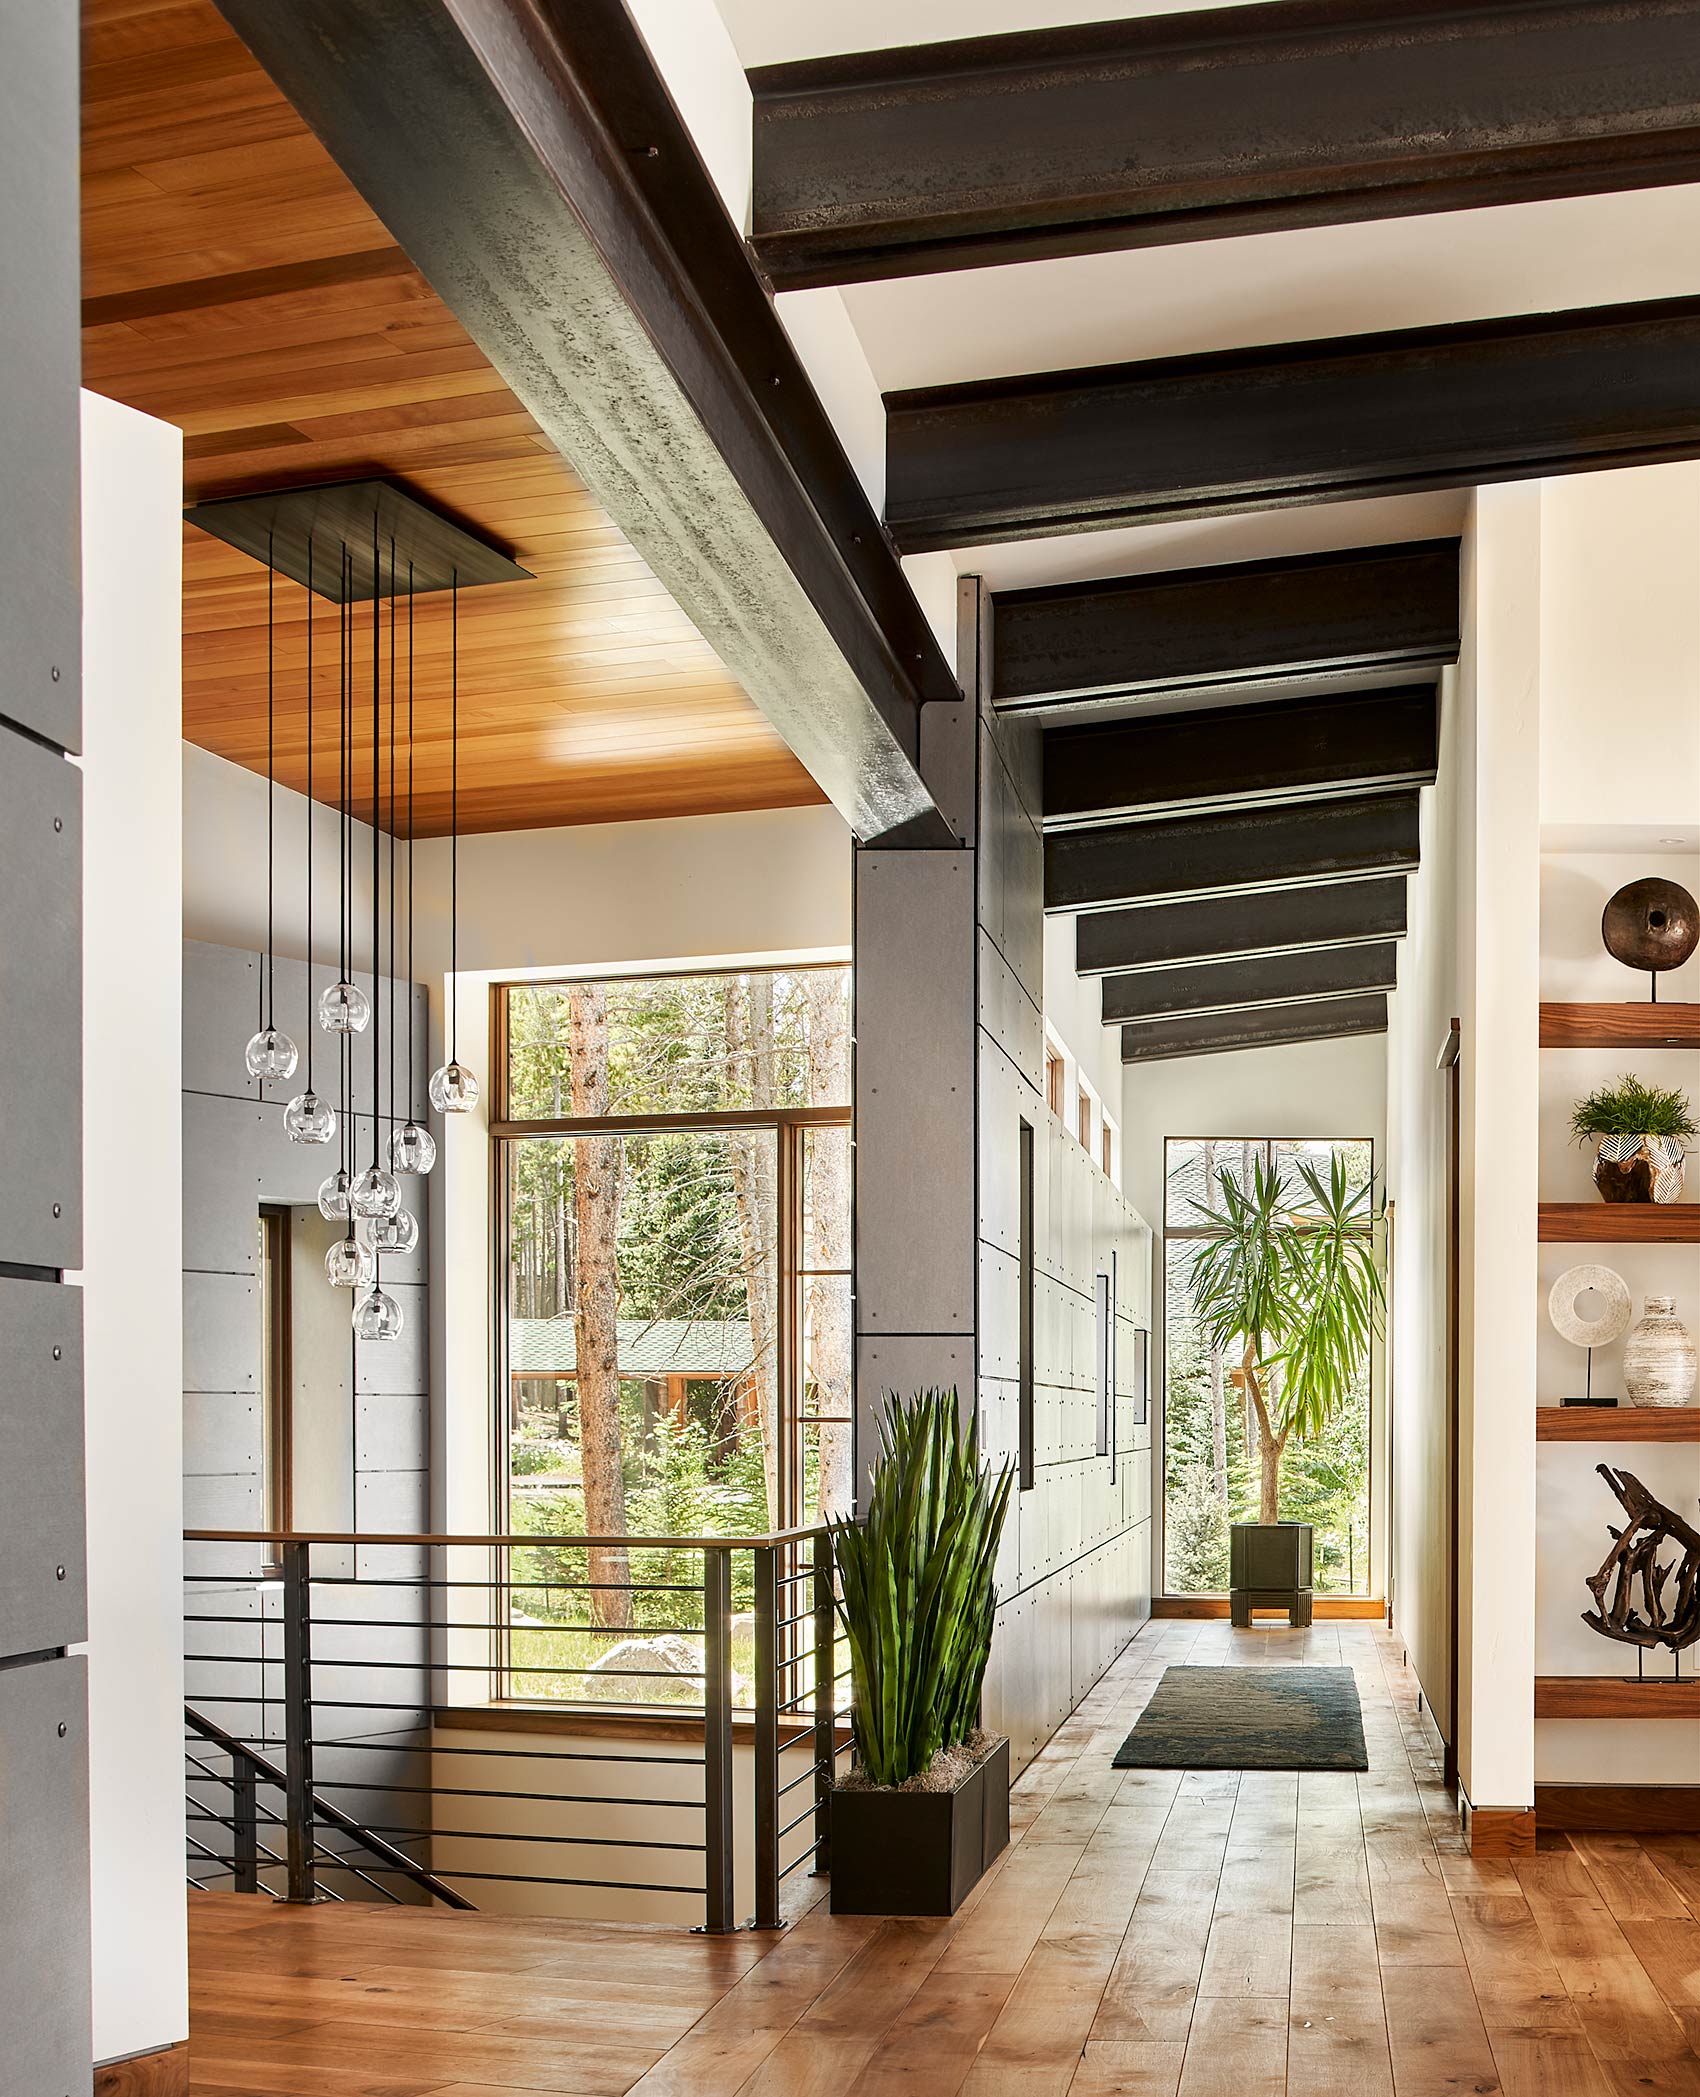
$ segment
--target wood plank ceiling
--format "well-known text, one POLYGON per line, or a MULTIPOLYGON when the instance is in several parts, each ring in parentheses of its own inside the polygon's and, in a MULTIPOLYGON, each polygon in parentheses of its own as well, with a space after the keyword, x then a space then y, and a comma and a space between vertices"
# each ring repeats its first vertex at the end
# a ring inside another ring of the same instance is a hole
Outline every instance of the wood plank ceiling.
MULTIPOLYGON (((208 0, 84 0, 84 383, 184 430, 186 500, 373 475, 390 476, 508 550, 536 579, 468 592, 461 601, 459 821, 468 832, 811 804, 825 798, 611 520, 602 512, 208 0)), ((184 736, 250 769, 264 770, 266 748, 265 572, 243 555, 185 526, 184 736)), ((416 825, 422 836, 449 828, 448 605, 440 598, 419 605, 416 640, 416 825)), ((306 786, 305 592, 277 585, 277 776, 306 786)), ((329 800, 335 613, 322 606, 317 641, 315 794, 329 800)))

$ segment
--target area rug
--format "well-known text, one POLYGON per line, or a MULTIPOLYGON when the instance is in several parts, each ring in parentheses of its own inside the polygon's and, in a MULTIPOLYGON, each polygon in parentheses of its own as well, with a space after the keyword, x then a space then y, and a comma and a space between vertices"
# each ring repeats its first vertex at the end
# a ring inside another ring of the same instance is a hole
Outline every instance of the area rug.
POLYGON ((1359 1700, 1352 1670, 1344 1667, 1169 1667, 1114 1760, 1114 1767, 1217 1770, 1366 1770, 1368 1766, 1359 1700))

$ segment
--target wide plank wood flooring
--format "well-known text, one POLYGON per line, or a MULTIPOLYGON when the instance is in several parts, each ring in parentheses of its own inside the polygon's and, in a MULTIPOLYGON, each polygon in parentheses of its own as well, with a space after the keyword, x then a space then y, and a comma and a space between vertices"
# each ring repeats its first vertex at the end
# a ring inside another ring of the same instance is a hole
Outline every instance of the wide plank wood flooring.
POLYGON ((1692 1838, 1550 1837, 1524 1862, 1470 1860, 1396 1641, 1367 1622, 1241 1632, 1220 1623, 1148 1625, 1017 1784, 1012 1849, 951 1922, 834 1920, 807 1885, 793 1926, 776 1937, 697 1938, 680 1930, 349 1906, 294 1910, 231 1894, 190 1897, 194 2097, 495 2097, 528 2090, 584 2097, 1168 2097, 1630 2097, 1631 2092, 1700 2092, 1700 1847, 1692 1838), (1350 1664, 1359 1680, 1371 1766, 1366 1774, 1115 1772, 1110 1758, 1167 1664, 1350 1664))

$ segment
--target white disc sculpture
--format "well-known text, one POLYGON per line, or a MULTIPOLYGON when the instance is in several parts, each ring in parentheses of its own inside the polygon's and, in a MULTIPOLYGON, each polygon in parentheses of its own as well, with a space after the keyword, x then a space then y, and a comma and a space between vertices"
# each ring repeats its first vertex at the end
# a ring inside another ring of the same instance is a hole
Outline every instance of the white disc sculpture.
POLYGON ((1586 1349, 1608 1344, 1620 1338, 1628 1329, 1632 1308, 1630 1292, 1622 1277, 1602 1264, 1581 1264, 1565 1270, 1555 1281, 1549 1294, 1549 1314, 1556 1330, 1565 1339, 1586 1349), (1597 1293, 1602 1303, 1594 1318, 1585 1317, 1577 1308, 1579 1298, 1590 1290, 1597 1293))

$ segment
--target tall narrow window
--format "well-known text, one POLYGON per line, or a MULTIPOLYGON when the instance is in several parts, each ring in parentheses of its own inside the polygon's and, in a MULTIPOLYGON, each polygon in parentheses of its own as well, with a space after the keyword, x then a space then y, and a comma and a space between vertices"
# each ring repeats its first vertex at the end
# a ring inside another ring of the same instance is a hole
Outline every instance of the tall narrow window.
POLYGON ((1107 1177, 1113 1176, 1113 1127, 1106 1116, 1101 1125, 1101 1167, 1107 1177))
POLYGON ((1101 1271, 1094 1277, 1095 1343, 1096 1454, 1102 1457, 1110 1453, 1110 1420, 1113 1391, 1113 1354, 1115 1311, 1111 1274, 1101 1271))
MULTIPOLYGON (((1171 1594, 1221 1591, 1227 1587, 1230 1525, 1257 1519, 1264 1434, 1247 1381, 1245 1340, 1216 1347, 1193 1309, 1192 1272, 1203 1246, 1222 1231, 1225 1180, 1245 1187, 1259 1168, 1273 1171, 1297 1204, 1307 1198, 1299 1167, 1308 1166, 1326 1178, 1338 1158, 1355 1183, 1374 1173, 1373 1146, 1368 1140, 1246 1138, 1169 1139, 1165 1146, 1164 1503, 1165 1588, 1171 1594)), ((1367 1349, 1349 1402, 1316 1442, 1292 1434, 1280 1459, 1279 1515, 1313 1525, 1316 1589, 1324 1593, 1367 1595, 1370 1569, 1371 1365, 1367 1349)), ((1283 1369, 1275 1360, 1262 1372, 1269 1396, 1279 1401, 1283 1369)))
POLYGON ((1034 1486, 1035 1463, 1034 1440, 1034 1344, 1035 1130, 1025 1119, 1019 1126, 1018 1317, 1018 1487, 1025 1492, 1034 1486))
POLYGON ((1062 1119, 1064 1112, 1065 1062, 1061 1055, 1047 1048, 1046 1059, 1046 1099, 1051 1111, 1062 1119))
POLYGON ((261 1492, 261 1527, 270 1531, 290 1527, 291 1388, 290 1327, 290 1217, 288 1208, 269 1206, 261 1208, 258 1220, 258 1265, 261 1331, 259 1388, 261 1492))
POLYGON ((1080 1087, 1078 1097, 1078 1116, 1077 1133, 1082 1146, 1090 1152, 1092 1145, 1092 1096, 1085 1087, 1080 1087))

